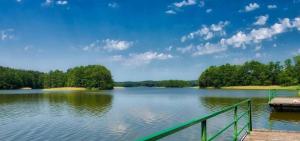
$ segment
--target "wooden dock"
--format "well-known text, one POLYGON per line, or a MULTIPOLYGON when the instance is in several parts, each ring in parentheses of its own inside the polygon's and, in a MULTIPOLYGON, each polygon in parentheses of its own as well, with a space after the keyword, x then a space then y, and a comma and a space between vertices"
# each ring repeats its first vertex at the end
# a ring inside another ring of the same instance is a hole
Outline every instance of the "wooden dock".
POLYGON ((296 97, 276 97, 272 99, 269 103, 270 107, 271 107, 277 111, 300 111, 300 98, 296 97))
POLYGON ((254 130, 250 132, 250 134, 245 137, 243 141, 300 141, 300 132, 288 131, 281 131, 263 130, 254 130))

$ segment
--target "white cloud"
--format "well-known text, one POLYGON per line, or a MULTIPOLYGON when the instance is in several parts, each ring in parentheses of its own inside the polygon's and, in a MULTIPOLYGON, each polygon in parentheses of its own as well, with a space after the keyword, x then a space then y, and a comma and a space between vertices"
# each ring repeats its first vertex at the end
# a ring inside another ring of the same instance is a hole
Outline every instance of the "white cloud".
MULTIPOLYGON (((292 28, 296 25, 292 25, 292 24, 289 18, 284 18, 282 21, 281 19, 279 23, 275 23, 275 24, 271 26, 270 31, 271 29, 271 34, 274 35, 279 34, 285 32, 286 32, 287 29, 292 28)), ((295 20, 299 18, 297 18, 296 17, 294 22, 297 21, 295 20)))
POLYGON ((229 22, 227 21, 222 22, 224 21, 222 21, 217 24, 212 24, 210 27, 211 30, 216 32, 219 31, 223 31, 223 28, 229 24, 229 22))
POLYGON ((48 6, 52 4, 53 2, 53 0, 45 0, 43 4, 42 2, 42 6, 48 6))
POLYGON ((191 40, 197 37, 202 38, 205 40, 208 40, 212 38, 217 35, 220 36, 226 35, 226 33, 224 29, 224 27, 228 25, 230 23, 227 21, 222 21, 217 24, 213 24, 209 26, 203 25, 202 28, 196 31, 192 32, 187 35, 182 36, 181 41, 182 42, 184 42, 188 40, 191 40))
POLYGON ((211 13, 212 11, 212 9, 208 9, 207 8, 206 13, 211 13))
POLYGON ((1 30, 0 33, 0 40, 5 41, 6 40, 10 40, 14 38, 14 33, 13 35, 14 29, 3 29, 5 30, 1 30))
POLYGON ((230 56, 228 54, 224 53, 223 54, 215 55, 214 56, 215 59, 221 59, 228 58, 230 56))
POLYGON ((129 41, 118 40, 106 39, 107 40, 103 40, 104 46, 103 48, 106 50, 110 51, 117 50, 122 51, 120 50, 125 50, 129 48, 133 45, 133 42, 129 41))
POLYGON ((298 29, 296 30, 299 30, 300 32, 300 17, 299 17, 295 18, 295 19, 292 24, 293 24, 294 27, 298 29))
POLYGON ((164 60, 168 59, 173 58, 173 56, 169 54, 160 53, 154 52, 148 51, 150 52, 146 52, 141 54, 134 54, 130 55, 131 57, 146 61, 151 60, 164 60))
POLYGON ((178 51, 182 53, 190 53, 194 56, 198 56, 205 55, 213 54, 226 51, 227 49, 227 47, 226 46, 222 46, 219 44, 212 44, 208 42, 208 43, 198 45, 194 45, 192 44, 187 46, 183 48, 177 48, 177 52, 178 51))
POLYGON ((114 55, 113 57, 112 55, 112 60, 115 61, 122 61, 123 60, 123 56, 121 55, 114 55))
POLYGON ((196 0, 184 0, 180 2, 177 2, 173 3, 174 6, 180 8, 186 6, 194 5, 197 4, 196 0))
POLYGON ((249 5, 246 5, 245 8, 245 12, 249 12, 257 9, 260 7, 259 4, 255 3, 249 3, 249 5))
MULTIPOLYGON (((197 4, 197 1, 195 0, 183 0, 179 2, 175 2, 168 6, 169 9, 166 11, 164 12, 167 14, 175 14, 179 11, 180 11, 181 8, 188 6, 192 6, 197 4)), ((204 7, 204 2, 202 1, 200 1, 199 4, 200 8, 203 4, 204 7)))
POLYGON ((199 7, 204 7, 205 6, 205 2, 202 0, 203 1, 199 1, 199 7))
POLYGON ((119 4, 115 2, 110 2, 109 4, 108 2, 108 7, 114 8, 118 8, 119 6, 119 4))
POLYGON ((44 51, 43 50, 32 45, 27 45, 25 46, 24 46, 23 50, 25 51, 23 52, 32 53, 43 53, 44 51))
POLYGON ((260 28, 258 29, 253 29, 248 36, 249 36, 250 40, 256 42, 254 43, 258 43, 265 39, 271 38, 273 35, 271 32, 272 32, 272 30, 268 28, 260 28))
POLYGON ((267 5, 268 9, 276 9, 277 7, 277 5, 268 5, 268 7, 267 5))
POLYGON ((173 10, 168 10, 164 12, 167 14, 175 14, 177 13, 173 10))
POLYGON ((227 46, 227 45, 239 48, 240 47, 245 47, 246 44, 259 43, 261 43, 263 40, 270 39, 274 36, 286 32, 290 29, 296 28, 298 29, 299 28, 299 24, 300 18, 298 17, 291 21, 289 18, 285 18, 276 23, 269 27, 265 27, 256 29, 253 29, 248 33, 247 34, 240 31, 231 37, 227 39, 223 39, 220 41, 221 45, 223 45, 227 46))
POLYGON ((236 47, 246 46, 245 45, 245 43, 249 42, 249 40, 246 34, 240 31, 238 33, 227 39, 221 39, 220 43, 222 44, 220 45, 230 45, 236 47))
POLYGON ((196 47, 197 49, 197 51, 193 53, 193 56, 205 55, 217 53, 222 52, 227 50, 227 47, 221 46, 219 44, 215 44, 207 43, 205 45, 201 45, 196 47))
POLYGON ((68 4, 68 1, 66 0, 60 0, 56 1, 56 4, 59 5, 64 5, 68 4))
MULTIPOLYGON (((280 22, 275 23, 272 25, 268 27, 264 27, 250 30, 251 31, 247 32, 240 31, 228 38, 222 38, 219 42, 215 43, 209 43, 209 42, 204 44, 194 45, 192 44, 182 48, 177 48, 177 52, 178 51, 182 53, 191 53, 193 56, 202 55, 212 54, 226 51, 230 45, 231 46, 237 48, 246 48, 247 45, 256 45, 255 47, 255 51, 259 51, 262 47, 261 42, 268 39, 272 39, 276 35, 284 33, 293 29, 296 29, 300 31, 300 17, 297 17, 293 19, 285 18, 278 21, 280 22)), ((210 31, 222 31, 223 27, 218 26, 214 25, 216 26, 211 26, 209 27, 205 26, 201 29, 195 32, 193 32, 187 35, 182 37, 181 40, 183 42, 189 39, 193 39, 196 37, 202 37, 202 35, 206 35, 203 37, 208 37, 210 31)), ((258 54, 256 57, 260 57, 265 56, 265 55, 258 54)), ((274 44, 273 46, 275 47, 278 45, 274 44)))
POLYGON ((193 51, 195 47, 193 46, 195 45, 187 45, 189 46, 177 48, 177 52, 178 51, 182 53, 189 53, 193 51))
POLYGON ((98 51, 102 49, 104 50, 111 51, 120 51, 125 50, 133 46, 133 42, 132 41, 118 40, 108 39, 107 39, 100 41, 101 40, 97 40, 93 42, 88 45, 87 45, 82 48, 84 52, 85 51, 98 51))
POLYGON ((84 52, 85 51, 93 51, 91 50, 96 51, 97 51, 101 49, 100 41, 98 40, 97 40, 93 42, 88 45, 87 45, 82 48, 84 52))
POLYGON ((130 66, 134 65, 135 66, 148 64, 152 62, 152 61, 163 60, 167 60, 172 58, 174 57, 170 54, 161 53, 149 51, 147 52, 146 52, 138 54, 131 54, 127 57, 122 56, 118 55, 113 57, 114 62, 115 61, 118 61, 122 63, 123 65, 130 66))
POLYGON ((253 24, 256 25, 265 25, 269 17, 268 15, 263 15, 255 18, 258 20, 253 24))
POLYGON ((173 48, 173 46, 168 46, 170 47, 166 48, 167 51, 171 51, 173 48))

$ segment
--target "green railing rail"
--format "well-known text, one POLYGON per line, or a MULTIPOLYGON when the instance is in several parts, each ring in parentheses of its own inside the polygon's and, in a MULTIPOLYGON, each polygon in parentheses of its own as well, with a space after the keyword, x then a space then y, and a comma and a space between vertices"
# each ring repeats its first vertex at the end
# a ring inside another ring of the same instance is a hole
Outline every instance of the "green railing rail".
POLYGON ((251 103, 251 99, 247 99, 238 103, 224 108, 211 114, 203 116, 199 118, 193 119, 189 121, 180 124, 174 127, 166 129, 137 140, 138 141, 153 141, 158 140, 165 137, 173 134, 184 129, 199 123, 201 123, 201 141, 211 141, 213 140, 220 135, 230 127, 234 124, 233 133, 233 141, 237 141, 239 136, 242 132, 244 130, 248 127, 247 134, 251 132, 252 130, 252 119, 251 110, 252 112, 251 103), (210 137, 208 137, 207 130, 207 120, 211 118, 226 112, 231 111, 229 110, 234 110, 233 117, 233 122, 232 122, 210 137), (241 130, 238 130, 238 122, 243 116, 248 115, 248 121, 244 126, 243 125, 241 130), (247 104, 247 109, 246 111, 239 115, 238 114, 238 107, 242 105, 243 104, 247 104))
POLYGON ((276 98, 277 93, 276 89, 270 89, 269 92, 269 103, 275 96, 276 98))

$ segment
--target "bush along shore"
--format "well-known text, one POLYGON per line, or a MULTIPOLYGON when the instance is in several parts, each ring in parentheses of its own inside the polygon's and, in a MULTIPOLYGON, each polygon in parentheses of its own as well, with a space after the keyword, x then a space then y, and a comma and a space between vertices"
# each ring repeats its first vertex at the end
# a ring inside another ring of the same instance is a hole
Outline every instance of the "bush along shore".
POLYGON ((26 70, 15 69, 6 67, 0 67, 0 89, 18 89, 26 87, 27 88, 40 89, 44 88, 50 90, 50 88, 63 89, 67 89, 60 87, 69 87, 68 89, 73 89, 77 87, 76 91, 77 90, 85 88, 90 89, 97 89, 101 90, 112 89, 114 85, 111 73, 107 68, 101 65, 90 65, 86 66, 82 66, 76 67, 69 69, 65 72, 58 70, 51 71, 47 73, 40 72, 36 71, 26 70))

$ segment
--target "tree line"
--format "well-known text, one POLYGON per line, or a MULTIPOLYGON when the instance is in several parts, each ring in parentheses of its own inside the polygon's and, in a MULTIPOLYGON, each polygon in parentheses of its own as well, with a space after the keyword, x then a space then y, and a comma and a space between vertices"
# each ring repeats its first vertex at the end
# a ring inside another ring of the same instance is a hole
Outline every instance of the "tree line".
POLYGON ((207 69, 203 72, 201 74, 198 80, 200 87, 215 87, 217 88, 225 86, 237 86, 260 85, 281 85, 285 86, 298 85, 300 82, 300 56, 296 56, 291 59, 286 59, 283 63, 277 62, 270 62, 266 64, 261 63, 257 61, 248 61, 241 65, 235 65, 227 64, 219 66, 212 66, 207 69))
POLYGON ((144 81, 134 82, 130 81, 124 82, 115 82, 115 86, 124 87, 180 87, 192 87, 197 86, 197 81, 195 80, 190 81, 178 80, 168 80, 154 81, 148 80, 150 81, 144 81))
POLYGON ((103 66, 99 65, 91 65, 87 66, 82 66, 76 67, 69 69, 65 72, 58 70, 51 71, 47 73, 40 72, 36 71, 26 70, 15 69, 6 67, 0 67, 0 89, 17 89, 25 87, 28 87, 36 89, 41 88, 69 87, 81 87, 95 89, 113 89, 113 85, 114 85, 111 73, 108 69, 103 66))
POLYGON ((37 71, 22 70, 5 67, 0 66, 0 89, 13 89, 25 87, 38 88, 42 88, 43 86, 43 75, 45 74, 37 71))

